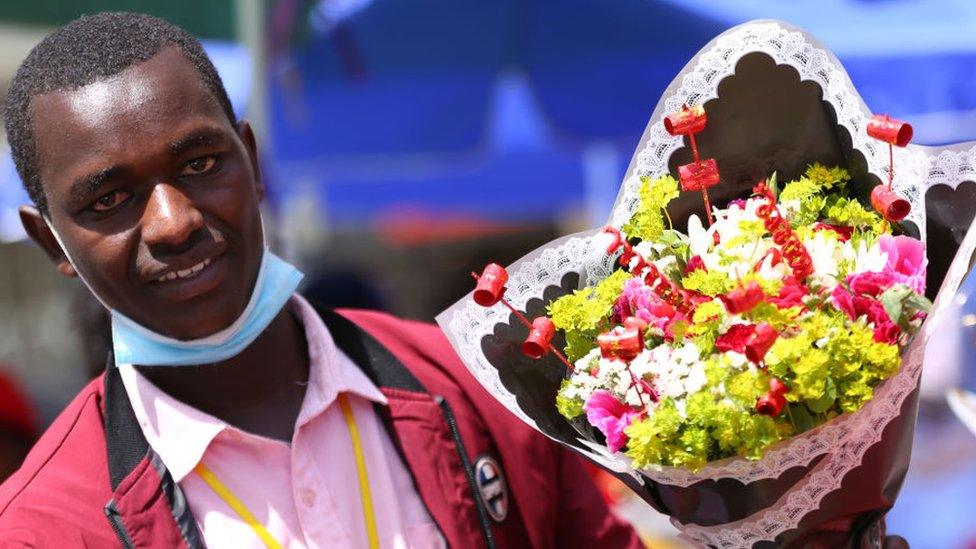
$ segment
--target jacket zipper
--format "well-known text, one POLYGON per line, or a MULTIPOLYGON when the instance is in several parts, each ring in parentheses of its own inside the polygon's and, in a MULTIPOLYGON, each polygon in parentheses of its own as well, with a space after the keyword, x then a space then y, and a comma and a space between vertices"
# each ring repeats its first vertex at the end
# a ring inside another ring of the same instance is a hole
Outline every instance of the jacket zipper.
POLYGON ((452 411, 447 401, 441 396, 436 396, 435 401, 441 408, 450 429, 458 453, 467 477, 473 499, 477 508, 483 535, 488 549, 495 549, 495 543, 487 512, 479 492, 473 468, 469 460, 452 411))
POLYGON ((114 531, 121 543, 123 548, 128 549, 134 549, 134 545, 121 519, 121 516, 115 505, 114 500, 110 500, 104 507, 104 512, 114 531))

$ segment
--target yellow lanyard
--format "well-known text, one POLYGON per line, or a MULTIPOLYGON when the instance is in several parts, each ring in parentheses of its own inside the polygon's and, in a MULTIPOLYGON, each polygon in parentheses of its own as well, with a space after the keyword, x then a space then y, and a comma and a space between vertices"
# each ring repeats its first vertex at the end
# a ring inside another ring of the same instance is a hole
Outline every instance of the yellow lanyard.
MULTIPOLYGON (((336 398, 342 411, 351 438, 357 471, 364 519, 367 533, 369 549, 379 549, 378 536, 366 464, 358 428, 350 405, 344 393, 336 398)), ((282 549, 282 545, 276 541, 267 530, 227 486, 215 476, 213 472, 200 461, 193 470, 255 533, 269 549, 282 549)))

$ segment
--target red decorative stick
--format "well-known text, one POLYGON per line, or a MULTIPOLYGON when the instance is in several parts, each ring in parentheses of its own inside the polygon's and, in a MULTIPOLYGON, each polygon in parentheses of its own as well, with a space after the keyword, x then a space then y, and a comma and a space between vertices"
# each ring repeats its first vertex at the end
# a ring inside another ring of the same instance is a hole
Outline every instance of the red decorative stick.
POLYGON ((481 276, 476 276, 477 284, 473 296, 476 303, 484 307, 490 307, 502 299, 505 291, 505 285, 508 280, 508 274, 505 268, 495 263, 490 263, 485 268, 481 276))
MULTIPOLYGON (((575 369, 572 364, 551 342, 551 334, 543 344, 542 338, 533 339, 533 330, 537 327, 523 313, 512 306, 504 297, 505 287, 499 285, 497 280, 508 281, 507 271, 502 267, 493 263, 486 266, 481 276, 472 271, 471 276, 477 281, 477 288, 494 291, 490 294, 493 298, 498 297, 493 301, 487 299, 483 301, 489 305, 484 305, 482 301, 478 301, 478 294, 476 289, 475 298, 477 304, 488 307, 500 302, 513 313, 520 322, 528 328, 530 334, 520 350, 531 358, 539 358, 545 354, 544 352, 535 357, 526 352, 525 344, 531 339, 537 344, 546 348, 556 356, 572 373, 575 369), (484 282, 483 288, 482 280, 488 278, 484 282)), ((552 320, 542 316, 550 325, 552 320)), ((534 347, 530 346, 528 351, 536 351, 534 347)), ((542 328, 542 322, 538 327, 542 328)))
POLYGON ((874 209, 880 213, 886 220, 894 222, 902 220, 910 213, 911 207, 909 202, 895 193, 889 186, 879 184, 872 190, 870 198, 874 209))
POLYGON ((619 265, 628 270, 632 259, 636 257, 638 261, 634 268, 629 271, 636 276, 640 276, 642 272, 647 271, 644 275, 645 283, 661 298, 690 318, 695 306, 685 291, 677 287, 657 269, 654 264, 646 261, 639 253, 635 252, 617 228, 610 226, 605 226, 602 231, 614 236, 614 241, 607 247, 607 253, 612 255, 618 248, 623 247, 623 251, 618 260, 619 265))
POLYGON ((691 106, 684 104, 681 109, 664 117, 664 125, 667 132, 672 136, 683 135, 692 135, 701 131, 705 128, 707 121, 706 113, 703 107, 699 105, 691 106))
POLYGON ((526 339, 521 348, 522 353, 531 358, 538 359, 545 355, 549 350, 551 340, 555 331, 555 326, 550 318, 543 316, 535 318, 532 322, 532 326, 526 339))
POLYGON ((904 147, 910 142, 913 135, 913 127, 909 124, 886 115, 875 115, 868 121, 866 130, 869 136, 889 144, 889 169, 887 187, 879 185, 872 190, 871 201, 875 209, 888 221, 896 222, 905 218, 910 211, 911 206, 909 202, 897 196, 892 187, 894 174, 893 161, 893 146, 904 147))
POLYGON ((665 117, 664 124, 666 130, 671 136, 684 135, 689 137, 694 161, 692 163, 679 166, 679 179, 684 191, 694 190, 702 193, 708 222, 710 226, 714 221, 707 189, 720 181, 716 160, 712 159, 701 160, 695 134, 701 131, 705 128, 707 121, 706 114, 702 106, 691 107, 684 105, 680 110, 665 117))
POLYGON ((782 381, 777 378, 771 378, 769 383, 770 389, 767 393, 758 399, 755 407, 757 412, 762 415, 766 415, 772 417, 777 417, 786 405, 785 393, 789 392, 788 388, 782 381))
POLYGON ((757 208, 757 215, 763 219, 765 228, 772 236, 773 240, 781 249, 796 278, 801 284, 813 271, 812 261, 807 250, 800 239, 792 229, 777 207, 775 197, 764 180, 754 187, 753 192, 757 195, 766 198, 766 202, 757 208))

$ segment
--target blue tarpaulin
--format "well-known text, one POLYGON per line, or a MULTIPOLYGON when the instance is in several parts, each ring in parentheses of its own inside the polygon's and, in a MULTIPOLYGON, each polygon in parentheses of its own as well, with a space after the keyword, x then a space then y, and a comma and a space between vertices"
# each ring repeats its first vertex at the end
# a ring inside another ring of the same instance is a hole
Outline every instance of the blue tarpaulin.
MULTIPOLYGON (((586 0, 399 0, 395 2, 347 0, 312 4, 312 9, 269 13, 271 56, 268 66, 269 134, 264 159, 273 207, 286 210, 289 200, 315 198, 330 224, 365 226, 403 209, 497 221, 546 221, 585 208, 596 223, 605 215, 633 149, 662 91, 687 61, 711 38, 733 25, 755 18, 782 18, 812 32, 839 56, 870 108, 913 122, 917 143, 942 143, 976 138, 976 4, 960 0, 797 0, 752 0, 732 2, 625 0, 596 3, 586 0)), ((233 72, 249 65, 242 47, 210 46, 227 86, 245 92, 233 94, 239 111, 244 105, 250 74, 233 72)), ((13 172, 0 164, 0 228, 6 227, 12 206, 22 201, 13 172)), ((301 3, 280 0, 274 8, 301 3)))

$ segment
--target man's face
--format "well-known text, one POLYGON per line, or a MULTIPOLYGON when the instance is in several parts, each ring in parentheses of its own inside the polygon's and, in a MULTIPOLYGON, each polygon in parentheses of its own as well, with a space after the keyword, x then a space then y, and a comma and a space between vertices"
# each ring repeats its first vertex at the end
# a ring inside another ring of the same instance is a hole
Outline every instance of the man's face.
POLYGON ((263 192, 257 165, 253 135, 245 122, 235 129, 190 62, 174 47, 167 47, 148 61, 133 66, 114 77, 71 91, 52 92, 34 97, 31 106, 39 172, 49 207, 49 217, 74 265, 65 261, 33 211, 21 210, 27 230, 56 259, 62 272, 72 276, 76 270, 107 305, 155 331, 183 340, 207 336, 229 326, 245 308, 259 268, 263 244, 259 207, 263 192))

